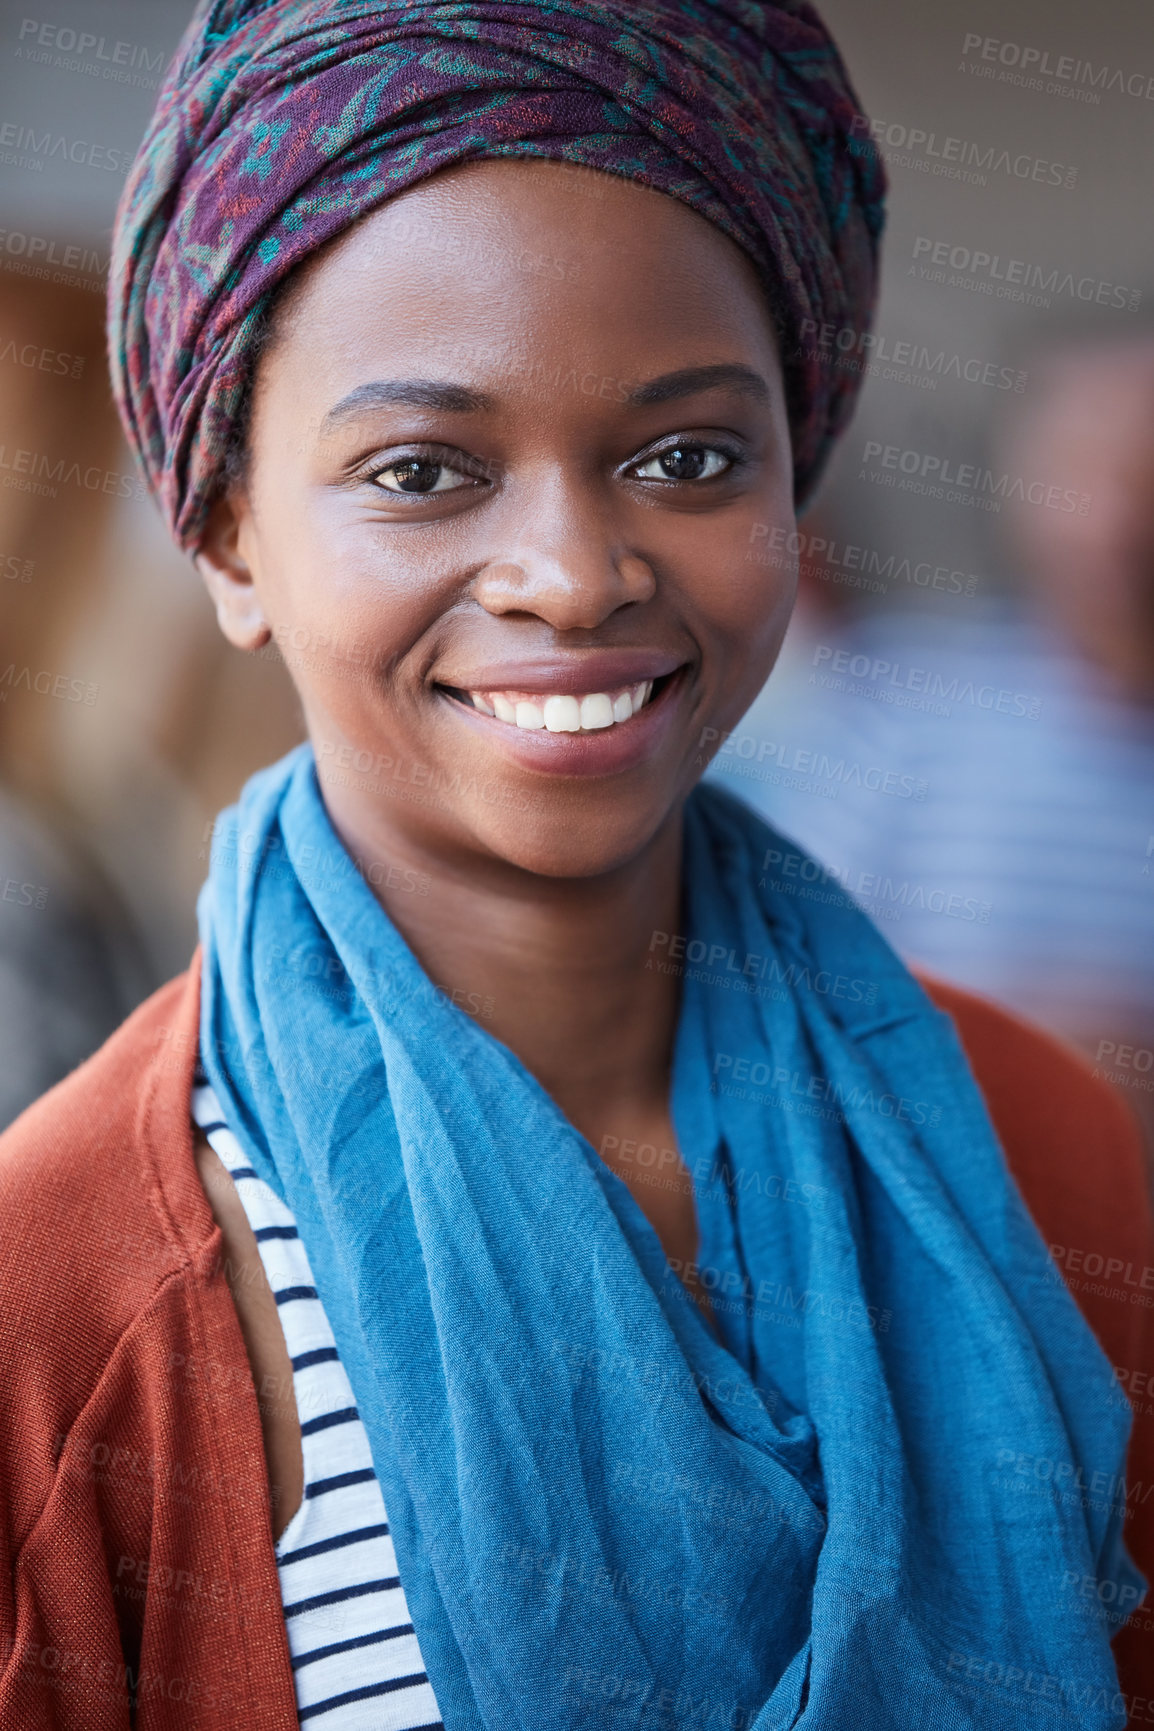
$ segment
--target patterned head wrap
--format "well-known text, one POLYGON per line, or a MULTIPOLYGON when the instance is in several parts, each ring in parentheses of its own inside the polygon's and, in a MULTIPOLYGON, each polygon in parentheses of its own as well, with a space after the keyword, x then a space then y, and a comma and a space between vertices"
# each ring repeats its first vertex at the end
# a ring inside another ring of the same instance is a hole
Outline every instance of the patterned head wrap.
POLYGON ((621 175, 681 199, 739 242, 764 274, 781 320, 797 492, 804 501, 853 405, 860 376, 814 339, 816 325, 866 329, 873 306, 885 179, 836 49, 808 0, 329 0, 202 0, 172 65, 122 198, 115 230, 109 293, 109 334, 114 388, 126 432, 180 545, 194 549, 223 471, 248 386, 253 340, 270 295, 293 267, 381 202, 448 165, 482 157, 551 157, 621 175))

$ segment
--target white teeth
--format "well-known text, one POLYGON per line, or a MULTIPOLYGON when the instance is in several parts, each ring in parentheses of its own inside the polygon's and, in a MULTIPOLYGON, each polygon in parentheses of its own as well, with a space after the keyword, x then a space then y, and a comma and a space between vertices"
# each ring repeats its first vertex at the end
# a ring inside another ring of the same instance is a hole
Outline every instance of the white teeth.
POLYGON ((650 699, 654 681, 648 679, 617 693, 595 692, 582 696, 559 694, 531 698, 514 692, 470 691, 466 694, 476 710, 500 721, 527 730, 547 730, 554 733, 602 730, 631 719, 650 699))
POLYGON ((613 706, 607 694, 599 693, 587 696, 580 701, 580 729, 589 731, 602 729, 612 725, 615 719, 613 706))
POLYGON ((543 712, 545 728, 553 732, 576 732, 581 730, 580 704, 574 696, 552 696, 546 699, 543 712))

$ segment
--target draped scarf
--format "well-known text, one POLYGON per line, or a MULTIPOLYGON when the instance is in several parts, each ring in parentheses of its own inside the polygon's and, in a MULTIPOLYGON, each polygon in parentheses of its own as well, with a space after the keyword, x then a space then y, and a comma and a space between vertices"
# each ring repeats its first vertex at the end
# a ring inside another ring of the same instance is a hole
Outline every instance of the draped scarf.
POLYGON ((512 1052, 426 974, 331 828, 307 745, 253 779, 218 825, 200 911, 203 957, 202 1061, 252 1166, 294 1212, 370 1441, 415 1627, 448 1731, 656 1731, 660 1727, 906 1731, 951 1727, 1103 1730, 1125 1724, 1102 1602, 1135 1607, 1143 1584, 1120 1543, 1128 1417, 1112 1397, 1113 1375, 1026 1214, 953 1031, 876 930, 835 884, 795 869, 799 851, 718 789, 698 788, 684 814, 685 932, 654 933, 648 961, 681 975, 670 1105, 699 1220, 699 1277, 712 1297, 713 1327, 689 1298, 635 1199, 512 1052), (1054 1465, 1050 1484, 1025 1497, 1011 1465, 1023 1455, 1054 1465), (1114 1582, 1090 1607, 1068 1582, 1114 1582))

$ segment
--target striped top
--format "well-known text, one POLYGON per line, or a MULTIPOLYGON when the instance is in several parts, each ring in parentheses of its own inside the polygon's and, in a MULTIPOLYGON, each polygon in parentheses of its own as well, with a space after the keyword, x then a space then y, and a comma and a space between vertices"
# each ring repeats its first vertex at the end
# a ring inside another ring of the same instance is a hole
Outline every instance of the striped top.
POLYGON ((218 1098, 198 1068, 191 1097, 192 1116, 231 1175, 256 1238, 264 1268, 275 1297, 292 1366, 294 1395, 301 1424, 305 1484, 302 1502, 275 1547, 301 1727, 321 1731, 444 1731, 400 1580, 381 1489, 372 1462, 369 1443, 292 1213, 256 1174, 224 1119, 218 1098))

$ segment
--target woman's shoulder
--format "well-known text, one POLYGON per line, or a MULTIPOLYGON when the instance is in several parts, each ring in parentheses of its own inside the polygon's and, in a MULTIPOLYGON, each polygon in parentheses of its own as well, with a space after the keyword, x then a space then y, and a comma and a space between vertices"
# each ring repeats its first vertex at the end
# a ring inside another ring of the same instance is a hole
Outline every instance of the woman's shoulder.
POLYGON ((90 1060, 25 1112, 0 1138, 0 1659, 0 1719, 5 1725, 121 1727, 129 1723, 128 1677, 141 1686, 141 1720, 158 1729, 187 1723, 195 1700, 197 1725, 271 1727, 295 1723, 294 1695, 272 1539, 259 1407, 220 1253, 221 1238, 197 1172, 189 1107, 198 1022, 199 969, 194 968, 149 999, 90 1060), (60 1653, 83 1659, 69 1690, 54 1690, 60 1653), (171 1679, 165 1664, 180 1652, 180 1677, 171 1679))
POLYGON ((181 1271, 191 1269, 209 1249, 215 1226, 195 1169, 188 1106, 196 1027, 196 981, 184 974, 150 997, 92 1057, 24 1112, 0 1137, 0 1374, 20 1407, 33 1387, 63 1421, 79 1410, 98 1382, 124 1334, 181 1271))
POLYGON ((63 1226, 83 1240, 89 1227, 142 1201, 160 1212, 159 1225, 184 1237, 172 1214, 174 1175, 156 1156, 178 1135, 187 1145, 191 1174, 190 1088, 196 1048, 197 982, 189 971, 173 979, 142 1003, 93 1055, 30 1106, 0 1135, 0 1234, 7 1254, 18 1259, 48 1245, 48 1234, 63 1226))
POLYGON ((1142 1311, 1154 1307, 1154 1245, 1148 1164, 1139 1122, 1113 1087, 1095 1075, 1092 1066, 1078 1051, 985 998, 920 973, 921 983, 937 1007, 950 1014, 1018 1186, 1064 1277, 1102 1338, 1099 1319, 1112 1319, 1105 1332, 1121 1341, 1142 1311))
MULTIPOLYGON (((1079 1053, 989 1001, 938 980, 919 976, 932 1001, 952 1018, 1017 1183, 1067 1285, 1111 1363, 1133 1413, 1127 1468, 1127 1546, 1144 1574, 1154 1576, 1154 1503, 1147 1503, 1154 1477, 1154 1254, 1148 1167, 1143 1136, 1126 1104, 1079 1053)), ((1139 1611, 1113 1643, 1124 1689, 1149 1697, 1154 1684, 1148 1619, 1139 1611)))
POLYGON ((919 971, 919 981, 937 1007, 950 1015, 1019 1183, 1041 1180, 1054 1192, 1083 1202, 1087 1175, 1097 1193, 1105 1191, 1099 1160, 1107 1160, 1112 1183, 1123 1182, 1139 1196, 1147 1195, 1146 1169, 1140 1124, 1114 1088, 1096 1075, 1088 1060, 1072 1047, 988 999, 919 971))

